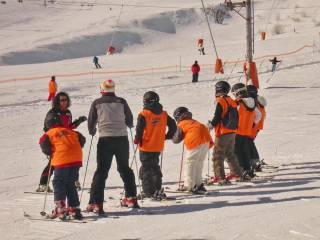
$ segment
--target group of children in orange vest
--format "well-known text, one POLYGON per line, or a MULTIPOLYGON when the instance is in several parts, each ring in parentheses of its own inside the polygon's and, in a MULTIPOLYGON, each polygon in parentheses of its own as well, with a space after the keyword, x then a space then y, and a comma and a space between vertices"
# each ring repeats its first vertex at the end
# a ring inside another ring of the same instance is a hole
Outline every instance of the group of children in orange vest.
MULTIPOLYGON (((192 114, 186 107, 178 107, 174 112, 174 120, 162 108, 158 94, 152 91, 146 92, 143 97, 144 109, 138 116, 135 135, 133 142, 140 151, 141 166, 138 177, 142 180, 142 189, 141 198, 152 198, 158 200, 166 198, 162 185, 162 173, 159 163, 166 139, 171 139, 175 144, 183 141, 186 148, 184 162, 185 168, 184 173, 185 177, 183 185, 179 190, 201 195, 206 192, 202 177, 203 165, 210 148, 214 147, 213 161, 214 175, 209 182, 221 185, 230 184, 230 180, 245 181, 255 177, 254 171, 259 169, 259 156, 254 141, 259 131, 263 129, 266 101, 257 94, 257 88, 238 83, 231 88, 228 82, 220 81, 215 84, 216 107, 214 116, 207 126, 193 119, 192 114), (230 167, 230 173, 226 175, 224 169, 224 159, 230 167), (215 130, 215 139, 213 142, 210 133, 211 128, 215 130), (230 90, 235 95, 235 100, 228 96, 230 90)), ((82 150, 85 140, 83 136, 71 129, 55 126, 44 135, 41 145, 44 153, 51 156, 51 163, 54 167, 58 166, 58 174, 53 183, 56 206, 53 217, 65 216, 65 199, 67 198, 71 213, 76 218, 82 218, 79 208, 80 204, 74 183, 76 179, 82 160, 82 150)), ((102 83, 101 91, 102 97, 96 100, 91 107, 88 122, 89 134, 95 136, 97 123, 99 130, 99 138, 98 149, 103 141, 108 141, 108 147, 120 140, 121 145, 126 145, 127 134, 125 128, 133 128, 132 114, 125 100, 116 96, 114 92, 115 84, 111 79, 102 83), (117 131, 112 131, 112 126, 116 126, 117 131)), ((110 165, 114 153, 117 159, 118 169, 125 184, 125 191, 131 191, 131 195, 126 193, 121 205, 134 208, 139 207, 135 190, 129 188, 136 187, 132 172, 119 170, 119 164, 125 167, 129 166, 129 154, 120 157, 121 148, 125 147, 124 152, 129 151, 129 146, 114 146, 111 155, 110 165), (129 187, 128 179, 133 182, 129 187), (129 176, 124 176, 128 172, 129 176)), ((102 148, 97 150, 98 166, 93 180, 92 193, 102 188, 102 195, 109 169, 101 172, 104 151, 109 150, 102 148)), ((103 214, 103 202, 95 200, 91 196, 87 211, 103 214)), ((103 195, 98 197, 103 199, 103 195)))

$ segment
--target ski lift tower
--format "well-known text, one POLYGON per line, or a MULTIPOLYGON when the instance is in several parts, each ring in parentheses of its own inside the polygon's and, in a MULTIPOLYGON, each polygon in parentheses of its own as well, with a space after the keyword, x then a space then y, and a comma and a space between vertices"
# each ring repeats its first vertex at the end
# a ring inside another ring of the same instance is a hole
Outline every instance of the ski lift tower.
POLYGON ((258 77, 255 62, 253 62, 253 49, 254 45, 253 40, 253 18, 252 14, 253 10, 252 3, 253 0, 249 0, 238 2, 232 2, 232 0, 225 0, 225 4, 226 8, 237 13, 240 16, 246 21, 247 43, 247 49, 246 53, 247 63, 247 77, 252 80, 252 84, 256 86, 257 87, 259 87, 258 77), (243 8, 246 7, 246 16, 242 15, 240 12, 242 8, 243 8))

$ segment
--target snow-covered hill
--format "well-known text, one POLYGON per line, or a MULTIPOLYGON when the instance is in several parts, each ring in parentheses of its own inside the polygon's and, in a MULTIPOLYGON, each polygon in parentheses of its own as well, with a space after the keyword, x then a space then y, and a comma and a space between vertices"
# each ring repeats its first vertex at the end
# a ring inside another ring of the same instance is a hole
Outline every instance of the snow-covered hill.
MULTIPOLYGON (((261 92, 268 100, 266 129, 258 135, 257 144, 261 154, 268 164, 261 175, 262 181, 255 183, 239 184, 229 187, 208 186, 214 194, 204 197, 168 193, 179 201, 160 203, 145 201, 142 206, 148 211, 134 214, 118 207, 122 184, 114 162, 107 184, 105 208, 111 217, 86 224, 77 224, 42 222, 31 222, 23 217, 24 212, 36 215, 41 211, 44 197, 39 195, 24 194, 24 191, 32 191, 37 187, 39 175, 47 162, 38 145, 38 139, 42 133, 43 119, 50 105, 46 100, 49 75, 57 75, 59 90, 67 91, 72 99, 72 112, 75 117, 87 114, 92 101, 99 96, 99 82, 110 77, 115 81, 117 94, 126 98, 136 117, 142 106, 142 96, 145 91, 152 89, 158 92, 165 108, 171 115, 177 106, 187 106, 198 120, 205 122, 213 116, 214 93, 213 86, 218 79, 227 79, 231 84, 242 80, 242 64, 225 64, 225 75, 215 75, 211 65, 215 60, 214 52, 199 1, 183 0, 142 0, 124 1, 124 7, 107 4, 119 4, 119 1, 88 0, 90 6, 79 0, 57 2, 43 7, 43 1, 25 0, 21 4, 14 0, 6 0, 6 4, 0 4, 0 160, 0 229, 1 239, 190 239, 320 239, 319 192, 319 168, 320 132, 318 126, 320 113, 318 106, 320 63, 319 16, 320 4, 310 0, 255 0, 255 57, 290 53, 304 46, 314 45, 292 54, 280 56, 283 61, 275 75, 271 74, 268 58, 257 59, 262 87, 261 92), (202 67, 199 84, 191 84, 190 65, 197 59, 202 67), (196 46, 197 38, 205 38, 206 56, 199 56, 196 46), (109 57, 104 54, 112 38, 119 53, 109 57), (99 55, 103 69, 95 70, 92 63, 92 55, 99 55), (267 31, 267 41, 259 41, 259 31, 267 31), (161 71, 156 68, 174 66, 161 71), (131 70, 150 69, 143 72, 131 70), (118 70, 130 70, 124 73, 118 70)), ((243 60, 245 53, 245 25, 243 19, 235 13, 221 25, 211 23, 220 56, 224 61, 243 60)), ((167 141, 164 156, 164 186, 174 189, 177 185, 182 147, 167 141)), ((85 187, 89 187, 96 164, 95 159, 97 138, 94 143, 85 187)), ((79 129, 90 141, 90 137, 84 124, 79 129)), ((53 208, 53 198, 50 194, 47 209, 53 208)), ((85 190, 82 208, 87 204, 88 194, 85 190)), ((204 2, 216 5, 223 1, 215 0, 204 2)), ((86 162, 89 148, 87 143, 84 152, 86 162)), ((85 175, 82 167, 80 179, 85 175)), ((210 162, 209 173, 213 174, 210 162)), ((206 166, 202 176, 208 171, 206 166)))

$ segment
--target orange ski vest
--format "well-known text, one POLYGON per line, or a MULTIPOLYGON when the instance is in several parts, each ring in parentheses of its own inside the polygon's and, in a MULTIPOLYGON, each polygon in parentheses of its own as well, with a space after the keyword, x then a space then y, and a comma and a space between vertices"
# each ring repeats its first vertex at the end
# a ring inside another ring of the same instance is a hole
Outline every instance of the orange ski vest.
POLYGON ((238 128, 236 133, 239 135, 244 136, 251 137, 253 133, 255 115, 255 111, 254 110, 252 111, 248 110, 244 103, 241 101, 238 102, 239 107, 238 111, 239 117, 239 121, 238 128))
POLYGON ((51 161, 51 165, 55 167, 63 167, 64 165, 77 164, 77 163, 82 164, 82 156, 83 158, 82 150, 80 145, 78 133, 70 129, 65 128, 61 127, 56 127, 58 128, 53 128, 49 130, 46 134, 49 138, 52 150, 51 161))
POLYGON ((49 84, 49 93, 56 93, 57 89, 56 82, 52 81, 50 81, 49 84))
MULTIPOLYGON (((232 107, 237 108, 237 104, 231 97, 227 96, 228 97, 217 97, 216 100, 218 105, 218 102, 221 106, 223 110, 221 118, 222 119, 224 118, 227 113, 229 104, 232 107)), ((219 124, 215 127, 215 136, 218 137, 219 137, 226 134, 232 133, 236 133, 236 130, 228 129, 223 126, 222 120, 221 120, 219 124)))
POLYGON ((163 151, 165 139, 167 122, 167 112, 164 111, 157 115, 150 111, 145 109, 140 113, 145 119, 146 125, 144 129, 141 145, 140 143, 139 148, 141 151, 148 152, 159 152, 163 151))
POLYGON ((178 123, 178 126, 182 131, 184 135, 184 143, 187 149, 190 150, 195 148, 203 144, 210 143, 210 141, 212 141, 208 128, 204 125, 197 121, 192 119, 188 119, 190 120, 183 120, 178 123))

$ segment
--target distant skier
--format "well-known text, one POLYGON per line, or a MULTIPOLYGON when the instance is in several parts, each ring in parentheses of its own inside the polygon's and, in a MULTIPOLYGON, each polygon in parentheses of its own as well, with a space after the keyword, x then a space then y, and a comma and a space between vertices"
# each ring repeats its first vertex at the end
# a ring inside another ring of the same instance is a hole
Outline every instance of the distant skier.
MULTIPOLYGON (((71 104, 70 98, 68 94, 64 92, 59 92, 56 96, 52 102, 52 107, 46 115, 44 122, 44 129, 43 127, 44 132, 50 131, 48 130, 57 126, 62 126, 66 128, 73 129, 77 128, 82 122, 86 121, 87 118, 84 116, 79 117, 79 118, 72 122, 72 116, 71 112, 69 108, 71 104)), ((47 190, 47 183, 49 174, 50 161, 41 174, 39 186, 36 190, 36 192, 40 192, 51 191, 50 187, 47 190)), ((78 180, 74 183, 78 187, 80 187, 78 180)), ((51 169, 50 175, 52 175, 53 169, 51 169)))
POLYGON ((274 59, 269 59, 269 60, 272 64, 272 72, 275 72, 276 71, 277 63, 282 62, 279 60, 277 60, 277 57, 272 58, 274 59))
POLYGON ((192 74, 192 82, 195 83, 193 82, 198 82, 198 80, 200 69, 201 71, 199 64, 198 66, 198 61, 195 61, 191 68, 192 74))
POLYGON ((69 128, 65 128, 61 122, 57 121, 52 128, 49 129, 41 138, 39 142, 42 150, 46 155, 50 156, 50 163, 54 169, 54 176, 53 183, 55 208, 49 216, 52 218, 59 218, 64 220, 68 217, 75 219, 82 219, 83 217, 81 213, 78 193, 75 184, 79 176, 79 169, 82 165, 82 148, 86 141, 83 135, 69 128), (66 205, 66 198, 68 201, 68 205, 66 205))
POLYGON ((167 113, 159 102, 159 95, 152 91, 147 91, 143 97, 143 111, 139 113, 136 128, 136 136, 133 142, 139 146, 141 166, 139 173, 139 177, 142 181, 143 197, 153 198, 155 200, 161 200, 167 198, 162 187, 162 173, 159 164, 159 157, 164 148, 165 140, 172 138, 176 130, 176 123, 167 113), (168 131, 166 132, 167 127, 168 127, 168 131))
POLYGON ((100 64, 99 63, 99 58, 96 56, 94 56, 93 59, 93 63, 94 63, 96 68, 98 69, 102 68, 100 64))
POLYGON ((202 175, 204 161, 208 153, 209 149, 213 146, 213 142, 208 129, 206 126, 197 121, 192 118, 192 113, 185 107, 178 107, 174 112, 174 117, 177 122, 177 129, 175 134, 172 140, 174 143, 178 143, 184 140, 184 142, 186 149, 185 162, 184 160, 185 168, 185 172, 184 170, 185 178, 183 188, 179 190, 188 191, 194 194, 203 194, 207 191, 203 184, 202 175))
POLYGON ((52 101, 54 98, 56 94, 57 90, 57 84, 55 80, 55 76, 52 76, 50 82, 49 81, 48 92, 49 92, 48 101, 52 101))
POLYGON ((203 39, 198 39, 198 50, 200 53, 200 55, 205 55, 204 48, 204 43, 203 39))
POLYGON ((104 214, 103 206, 105 190, 105 184, 112 162, 114 155, 117 163, 117 169, 121 177, 124 184, 125 194, 121 200, 121 205, 131 208, 139 208, 138 201, 137 203, 135 176, 133 171, 129 166, 129 145, 127 128, 133 128, 133 115, 126 100, 115 95, 115 82, 111 80, 105 80, 100 86, 101 97, 95 100, 91 106, 88 118, 88 130, 90 135, 94 136, 97 130, 96 128, 98 124, 99 137, 97 147, 97 167, 92 180, 89 203, 86 209, 89 212, 93 212, 97 214, 104 214))

